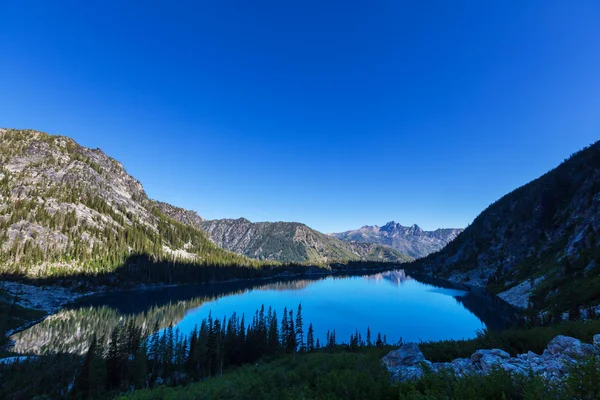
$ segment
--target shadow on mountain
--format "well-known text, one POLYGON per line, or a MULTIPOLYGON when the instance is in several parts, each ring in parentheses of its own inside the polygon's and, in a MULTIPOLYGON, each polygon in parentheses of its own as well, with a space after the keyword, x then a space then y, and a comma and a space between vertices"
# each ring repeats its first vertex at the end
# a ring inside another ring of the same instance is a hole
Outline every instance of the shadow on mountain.
POLYGON ((34 285, 59 285, 79 287, 83 290, 92 290, 96 287, 132 288, 142 285, 165 285, 201 283, 210 283, 243 280, 266 279, 276 277, 282 278, 289 277, 353 273, 357 271, 380 270, 388 270, 399 267, 398 263, 355 261, 350 261, 346 263, 337 263, 324 267, 301 264, 265 264, 258 268, 241 265, 208 265, 195 262, 154 260, 154 257, 144 254, 136 254, 128 257, 122 265, 109 272, 84 272, 74 273, 66 270, 64 274, 56 273, 50 277, 34 278, 18 273, 3 272, 0 279, 15 280, 34 285))

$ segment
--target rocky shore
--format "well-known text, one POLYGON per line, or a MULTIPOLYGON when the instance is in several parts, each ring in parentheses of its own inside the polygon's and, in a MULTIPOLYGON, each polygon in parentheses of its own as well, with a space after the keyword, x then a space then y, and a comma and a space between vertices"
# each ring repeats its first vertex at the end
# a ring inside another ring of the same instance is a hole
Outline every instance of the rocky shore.
POLYGON ((470 374, 488 374, 495 368, 500 368, 512 373, 521 374, 534 373, 550 380, 558 379, 568 373, 569 366, 592 355, 600 355, 600 333, 593 337, 593 344, 584 343, 577 339, 571 337, 560 335, 551 340, 546 349, 541 355, 530 352, 512 357, 506 352, 500 349, 485 349, 479 350, 472 354, 470 358, 462 358, 456 359, 451 362, 431 362, 426 359, 416 343, 405 343, 399 349, 392 351, 382 358, 382 362, 391 374, 393 380, 402 381, 417 379, 428 369, 435 373, 445 370, 452 372, 459 377, 470 374))

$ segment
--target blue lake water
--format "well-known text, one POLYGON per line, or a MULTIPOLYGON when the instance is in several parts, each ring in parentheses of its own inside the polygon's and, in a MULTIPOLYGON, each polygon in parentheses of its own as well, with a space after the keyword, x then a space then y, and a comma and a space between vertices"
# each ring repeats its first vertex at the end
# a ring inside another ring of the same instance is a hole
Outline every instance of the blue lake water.
POLYGON ((213 318, 229 317, 233 312, 252 317, 257 309, 263 305, 272 307, 281 318, 284 308, 296 310, 299 303, 302 303, 302 312, 305 324, 312 323, 315 330, 315 336, 324 339, 327 330, 335 330, 338 340, 347 340, 357 329, 364 336, 369 326, 372 333, 380 332, 388 337, 388 341, 395 342, 401 337, 406 341, 472 338, 478 330, 485 328, 485 324, 476 316, 460 304, 455 297, 463 297, 467 293, 456 290, 435 290, 429 285, 410 279, 398 282, 372 277, 328 278, 297 287, 276 285, 258 288, 239 295, 230 296, 214 300, 188 312, 180 323, 176 325, 182 332, 189 332, 212 312, 213 318))
POLYGON ((230 317, 234 312, 239 316, 244 314, 248 323, 256 311, 263 305, 276 311, 280 321, 285 308, 295 310, 301 302, 305 328, 312 322, 316 337, 324 340, 327 331, 335 330, 337 342, 347 342, 351 334, 359 331, 364 339, 369 326, 374 340, 378 332, 387 337, 388 343, 395 343, 401 338, 405 341, 419 341, 473 338, 477 331, 485 328, 502 329, 513 320, 514 311, 496 297, 483 291, 439 281, 432 282, 425 278, 414 279, 400 270, 354 276, 314 276, 309 278, 272 281, 239 282, 119 292, 90 296, 25 331, 13 336, 18 350, 35 352, 54 351, 83 352, 92 333, 106 334, 121 321, 132 319, 151 328, 157 320, 162 328, 172 325, 187 334, 211 313, 214 318, 230 317))

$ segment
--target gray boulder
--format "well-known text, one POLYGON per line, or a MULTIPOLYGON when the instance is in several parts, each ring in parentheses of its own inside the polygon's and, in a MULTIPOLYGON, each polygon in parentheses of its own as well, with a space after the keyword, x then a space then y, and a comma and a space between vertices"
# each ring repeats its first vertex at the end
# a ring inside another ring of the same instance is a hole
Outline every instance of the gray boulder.
POLYGON ((530 351, 513 357, 501 349, 485 349, 479 350, 472 354, 470 359, 456 359, 451 362, 433 363, 426 360, 416 344, 412 343, 407 343, 383 357, 382 361, 391 373, 393 379, 401 381, 418 378, 423 375, 423 366, 427 365, 435 373, 448 370, 459 376, 470 374, 488 374, 495 368, 500 368, 513 374, 526 374, 531 371, 535 374, 549 380, 560 379, 569 373, 569 366, 583 358, 600 352, 600 334, 594 336, 594 345, 583 343, 577 339, 565 336, 558 336, 550 342, 547 349, 540 355, 530 351))
POLYGON ((550 341, 548 348, 549 353, 554 356, 565 355, 572 358, 580 358, 592 355, 597 351, 594 345, 583 343, 579 340, 568 336, 559 335, 550 341))
POLYGON ((399 349, 392 351, 386 355, 382 358, 382 362, 389 368, 393 368, 401 366, 413 366, 418 365, 426 359, 420 350, 417 344, 413 343, 404 343, 399 349))
POLYGON ((503 359, 509 359, 510 357, 509 353, 500 349, 492 349, 491 352, 492 355, 499 357, 503 359))

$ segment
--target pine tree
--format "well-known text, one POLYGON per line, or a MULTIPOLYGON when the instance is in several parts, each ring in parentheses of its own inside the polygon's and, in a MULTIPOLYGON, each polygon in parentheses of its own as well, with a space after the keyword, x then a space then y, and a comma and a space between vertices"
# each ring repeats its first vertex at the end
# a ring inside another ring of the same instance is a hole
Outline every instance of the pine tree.
POLYGON ((277 354, 279 347, 279 336, 278 327, 277 314, 274 310, 269 325, 269 350, 271 354, 277 354))
POLYGON ((137 350, 134 356, 133 360, 132 371, 132 376, 131 380, 135 388, 138 389, 146 388, 148 384, 146 380, 148 373, 148 349, 145 343, 137 350))
POLYGON ((303 352, 306 350, 304 341, 303 324, 302 311, 302 307, 301 302, 298 306, 296 317, 295 336, 296 342, 298 349, 298 351, 303 352))
POLYGON ((158 368, 160 357, 159 353, 160 351, 159 325, 158 320, 156 320, 152 335, 149 342, 149 358, 151 362, 151 372, 153 376, 156 376, 158 372, 158 368))
POLYGON ((381 337, 381 333, 378 333, 378 334, 376 342, 376 347, 381 348, 383 347, 383 341, 381 337))
POLYGON ((106 364, 106 387, 109 389, 119 388, 121 384, 121 365, 119 344, 120 332, 119 326, 117 325, 111 334, 106 364))
POLYGON ((296 352, 297 345, 296 340, 296 333, 294 323, 294 319, 293 312, 291 309, 289 312, 288 322, 287 341, 287 347, 289 352, 294 353, 296 352))
POLYGON ((314 332, 312 323, 310 323, 309 326, 307 334, 307 349, 310 353, 311 352, 315 350, 314 336, 314 332))
POLYGON ((370 347, 372 346, 371 338, 371 334, 370 327, 368 327, 367 332, 367 339, 366 337, 367 342, 367 346, 370 347))
POLYGON ((281 347, 287 351, 288 345, 288 332, 289 328, 288 319, 287 307, 285 307, 283 313, 283 317, 282 317, 280 334, 281 342, 281 347))
POLYGON ((86 399, 90 397, 91 387, 90 377, 92 365, 95 357, 96 357, 97 345, 97 341, 96 334, 94 333, 91 340, 90 345, 84 359, 84 361, 79 371, 75 381, 73 389, 73 393, 75 393, 82 398, 86 399))

